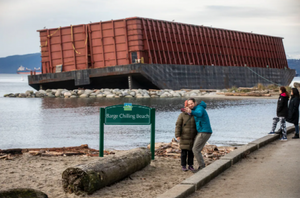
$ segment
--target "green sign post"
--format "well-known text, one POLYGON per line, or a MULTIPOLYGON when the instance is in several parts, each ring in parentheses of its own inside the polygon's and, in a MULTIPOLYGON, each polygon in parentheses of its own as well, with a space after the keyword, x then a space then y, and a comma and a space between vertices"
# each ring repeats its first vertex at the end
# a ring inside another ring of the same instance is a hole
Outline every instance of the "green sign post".
POLYGON ((124 103, 124 105, 119 105, 109 106, 105 108, 100 108, 100 134, 99 153, 99 157, 103 157, 104 141, 104 124, 107 125, 150 125, 151 123, 151 140, 150 147, 152 158, 153 160, 154 158, 155 146, 155 109, 144 106, 138 105, 133 105, 130 103, 124 103))

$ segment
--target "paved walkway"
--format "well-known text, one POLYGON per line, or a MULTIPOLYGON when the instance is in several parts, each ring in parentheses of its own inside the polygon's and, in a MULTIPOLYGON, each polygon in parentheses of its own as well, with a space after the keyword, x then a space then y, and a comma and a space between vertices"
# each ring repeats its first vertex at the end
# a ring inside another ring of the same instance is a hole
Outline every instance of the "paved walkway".
POLYGON ((281 198, 300 198, 300 139, 292 139, 293 133, 288 136, 288 141, 284 142, 277 140, 269 144, 250 154, 245 158, 238 162, 201 188, 189 196, 188 198, 206 198, 210 197, 235 198, 281 198))

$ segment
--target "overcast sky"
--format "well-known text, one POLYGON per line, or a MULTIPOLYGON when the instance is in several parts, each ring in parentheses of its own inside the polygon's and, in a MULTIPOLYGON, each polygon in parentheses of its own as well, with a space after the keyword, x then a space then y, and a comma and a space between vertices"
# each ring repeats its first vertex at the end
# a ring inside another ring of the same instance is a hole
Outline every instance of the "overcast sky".
POLYGON ((284 45, 287 57, 300 59, 300 0, 192 0, 53 0, 49 1, 43 0, 0 0, 0 57, 4 57, 19 54, 19 55, 40 52, 39 34, 36 30, 47 28, 55 28, 72 25, 103 21, 114 19, 121 19, 135 16, 179 22, 190 24, 201 25, 240 31, 284 37, 284 45))

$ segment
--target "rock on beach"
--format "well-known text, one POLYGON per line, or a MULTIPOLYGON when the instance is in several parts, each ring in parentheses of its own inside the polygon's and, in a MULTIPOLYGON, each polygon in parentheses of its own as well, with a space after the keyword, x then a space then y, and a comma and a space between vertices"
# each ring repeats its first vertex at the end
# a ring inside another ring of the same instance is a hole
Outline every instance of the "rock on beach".
POLYGON ((196 97, 211 96, 219 95, 230 96, 234 95, 237 96, 270 96, 269 91, 258 91, 252 88, 254 91, 247 93, 236 93, 236 90, 233 91, 229 90, 200 89, 187 89, 177 90, 165 89, 161 90, 149 89, 150 90, 142 89, 110 89, 106 88, 104 89, 76 89, 72 90, 62 89, 54 89, 40 90, 35 92, 31 90, 29 90, 24 93, 13 93, 5 94, 4 97, 30 98, 41 98, 45 97, 60 98, 100 98, 104 97, 109 98, 119 98, 123 97, 130 98, 178 98, 182 97, 187 98, 191 97, 198 98, 196 97))
POLYGON ((82 90, 76 89, 72 90, 60 89, 49 89, 45 90, 40 90, 35 92, 31 90, 29 90, 24 93, 13 93, 5 94, 4 97, 8 97, 13 98, 13 97, 22 98, 42 98, 46 97, 53 98, 101 98, 105 97, 108 98, 119 98, 123 97, 128 98, 165 98, 194 97, 200 97, 204 95, 209 94, 216 91, 220 92, 220 90, 208 90, 210 91, 202 90, 174 90, 168 89, 158 90, 150 89, 152 90, 140 89, 95 89, 91 90, 91 89, 82 90))

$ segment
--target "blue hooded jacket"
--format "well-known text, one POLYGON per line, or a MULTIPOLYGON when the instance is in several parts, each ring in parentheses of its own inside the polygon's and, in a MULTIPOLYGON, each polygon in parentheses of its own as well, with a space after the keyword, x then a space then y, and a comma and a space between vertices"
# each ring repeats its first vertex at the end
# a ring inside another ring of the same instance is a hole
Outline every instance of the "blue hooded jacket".
POLYGON ((196 125, 196 126, 198 133, 203 132, 212 133, 212 131, 209 118, 207 113, 205 109, 206 109, 206 105, 207 106, 205 102, 201 101, 201 103, 196 106, 192 109, 191 113, 194 117, 196 125))

